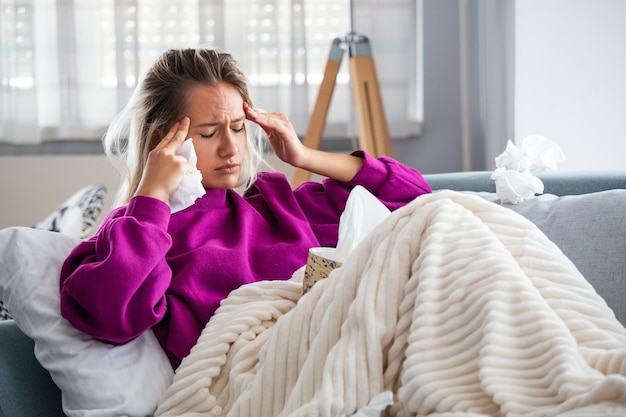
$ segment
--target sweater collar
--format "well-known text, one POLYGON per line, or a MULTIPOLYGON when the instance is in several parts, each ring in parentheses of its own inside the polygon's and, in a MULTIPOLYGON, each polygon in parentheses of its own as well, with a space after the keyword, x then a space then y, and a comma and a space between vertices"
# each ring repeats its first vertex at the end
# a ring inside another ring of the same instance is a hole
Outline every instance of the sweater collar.
POLYGON ((207 208, 217 208, 227 206, 228 194, 236 194, 236 192, 232 190, 221 189, 205 188, 205 194, 199 198, 195 201, 194 206, 198 207, 207 208))

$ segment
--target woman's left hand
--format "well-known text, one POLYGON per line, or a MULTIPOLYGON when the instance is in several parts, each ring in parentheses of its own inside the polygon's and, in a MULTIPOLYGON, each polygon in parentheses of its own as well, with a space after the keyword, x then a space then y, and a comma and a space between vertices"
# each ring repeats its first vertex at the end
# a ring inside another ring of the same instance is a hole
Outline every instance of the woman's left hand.
POLYGON ((244 110, 247 118, 256 123, 266 132, 269 141, 276 155, 283 161, 297 168, 301 168, 316 174, 343 182, 347 182, 354 178, 363 165, 364 159, 348 154, 324 152, 318 149, 313 149, 306 146, 300 141, 293 126, 286 115, 279 113, 264 113, 253 110, 244 102, 244 110))
POLYGON ((309 153, 309 149, 303 145, 297 135, 293 126, 287 116, 281 113, 271 113, 259 112, 251 108, 244 101, 244 109, 247 119, 257 123, 266 133, 268 140, 276 155, 283 161, 295 167, 300 167, 305 164, 309 153))

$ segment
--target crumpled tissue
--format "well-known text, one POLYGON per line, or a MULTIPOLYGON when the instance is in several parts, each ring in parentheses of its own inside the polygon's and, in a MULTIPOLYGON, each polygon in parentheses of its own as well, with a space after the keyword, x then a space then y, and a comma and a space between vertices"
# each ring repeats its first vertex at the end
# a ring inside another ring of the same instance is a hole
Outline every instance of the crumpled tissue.
POLYGON ((517 204, 533 197, 537 194, 542 194, 544 190, 544 184, 540 179, 529 171, 522 171, 508 170, 503 167, 495 169, 491 176, 495 181, 496 191, 501 203, 506 203, 517 204))
MULTIPOLYGON (((202 173, 196 168, 193 172, 185 175, 175 192, 173 193, 168 202, 172 213, 180 211, 192 205, 196 199, 203 196, 206 192, 202 184, 202 173)), ((197 156, 191 138, 188 138, 177 152, 177 154, 185 157, 192 166, 196 167, 197 161, 197 156)))
POLYGON ((543 182, 532 173, 539 171, 555 170, 558 164, 565 159, 563 152, 557 143, 541 135, 529 135, 523 139, 520 149, 509 140, 504 152, 495 158, 496 168, 490 177, 495 180, 496 192, 502 203, 508 203, 517 204, 544 192, 543 182))
POLYGON ((345 208, 340 217, 338 235, 338 241, 335 254, 335 259, 340 262, 344 263, 349 254, 375 227, 389 216, 390 210, 372 194, 362 186, 355 186, 351 192, 346 203, 345 208))

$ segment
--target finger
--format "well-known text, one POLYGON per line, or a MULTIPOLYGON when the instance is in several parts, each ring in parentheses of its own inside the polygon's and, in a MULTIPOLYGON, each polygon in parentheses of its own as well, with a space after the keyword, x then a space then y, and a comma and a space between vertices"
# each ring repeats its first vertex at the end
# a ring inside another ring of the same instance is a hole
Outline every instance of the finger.
POLYGON ((182 120, 178 122, 177 126, 173 127, 167 135, 172 135, 169 140, 170 143, 174 143, 179 149, 183 142, 187 139, 190 121, 189 117, 185 116, 182 120))
POLYGON ((255 121, 257 114, 256 110, 252 109, 248 103, 247 102, 243 102, 243 107, 245 115, 248 120, 255 121))
POLYGON ((262 112, 251 108, 244 102, 244 110, 247 118, 252 121, 258 124, 264 128, 273 126, 276 113, 272 113, 262 112))
POLYGON ((247 119, 260 125, 263 127, 265 126, 265 123, 261 116, 263 113, 259 112, 256 110, 251 108, 248 104, 244 102, 244 111, 247 119))
POLYGON ((176 123, 170 130, 162 140, 157 147, 159 149, 170 149, 176 151, 180 148, 188 136, 189 125, 190 123, 189 117, 185 116, 182 120, 176 123))

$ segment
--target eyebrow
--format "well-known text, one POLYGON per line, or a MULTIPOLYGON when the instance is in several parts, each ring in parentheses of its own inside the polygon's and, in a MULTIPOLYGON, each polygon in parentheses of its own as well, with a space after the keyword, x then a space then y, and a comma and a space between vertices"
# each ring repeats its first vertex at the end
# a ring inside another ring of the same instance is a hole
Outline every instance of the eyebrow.
MULTIPOLYGON (((195 125, 193 126, 196 127, 212 127, 220 125, 222 123, 216 122, 209 122, 207 123, 203 123, 195 125)), ((245 116, 242 116, 242 117, 235 119, 232 120, 231 123, 237 123, 245 120, 246 119, 245 116)))

